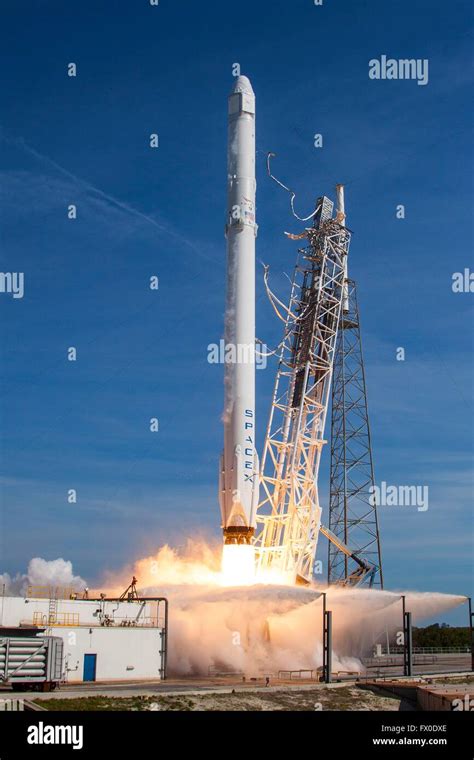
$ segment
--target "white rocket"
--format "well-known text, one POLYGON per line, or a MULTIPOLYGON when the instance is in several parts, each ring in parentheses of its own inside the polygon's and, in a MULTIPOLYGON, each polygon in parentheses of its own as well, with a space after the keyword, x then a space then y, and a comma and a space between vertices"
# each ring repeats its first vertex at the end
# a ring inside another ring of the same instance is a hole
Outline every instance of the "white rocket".
POLYGON ((238 76, 228 100, 227 206, 226 236, 227 240, 227 287, 225 329, 225 379, 224 446, 220 467, 219 494, 225 544, 250 544, 254 531, 259 488, 258 459, 255 447, 255 240, 257 232, 255 204, 256 185, 255 172, 255 96, 248 77, 238 76))

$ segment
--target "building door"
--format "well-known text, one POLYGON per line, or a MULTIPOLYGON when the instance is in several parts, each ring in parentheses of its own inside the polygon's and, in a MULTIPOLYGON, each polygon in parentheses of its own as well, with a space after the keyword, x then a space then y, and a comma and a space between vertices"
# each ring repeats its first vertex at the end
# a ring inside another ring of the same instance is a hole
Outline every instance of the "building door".
POLYGON ((96 681, 96 668, 97 654, 84 654, 83 681, 96 681))

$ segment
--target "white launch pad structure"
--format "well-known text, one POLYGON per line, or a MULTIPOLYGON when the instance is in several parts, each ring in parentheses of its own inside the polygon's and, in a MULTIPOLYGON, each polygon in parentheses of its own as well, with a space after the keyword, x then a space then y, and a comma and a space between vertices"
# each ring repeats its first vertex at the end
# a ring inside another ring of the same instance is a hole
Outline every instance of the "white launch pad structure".
POLYGON ((45 679, 44 668, 49 640, 53 639, 61 644, 57 652, 59 673, 55 680, 69 683, 87 681, 123 681, 139 679, 165 679, 167 665, 168 603, 163 597, 141 598, 130 594, 119 598, 108 598, 104 595, 97 599, 91 599, 74 589, 57 586, 29 586, 24 597, 0 595, 0 685, 25 683, 31 687, 36 683, 39 688, 45 679))

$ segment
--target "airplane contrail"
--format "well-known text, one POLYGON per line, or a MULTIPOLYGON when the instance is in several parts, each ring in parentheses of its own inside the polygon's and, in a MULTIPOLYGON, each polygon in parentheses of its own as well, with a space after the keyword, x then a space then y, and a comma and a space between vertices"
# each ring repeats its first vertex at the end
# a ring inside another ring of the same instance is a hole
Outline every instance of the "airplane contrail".
POLYGON ((215 262, 213 258, 206 255, 190 240, 178 233, 158 223, 155 219, 112 195, 96 187, 86 180, 82 179, 47 156, 41 153, 31 146, 22 138, 10 138, 2 134, 2 138, 7 142, 21 148, 38 160, 47 164, 52 167, 65 176, 112 204, 126 212, 152 225, 161 232, 173 237, 193 250, 197 255, 206 260, 215 262))

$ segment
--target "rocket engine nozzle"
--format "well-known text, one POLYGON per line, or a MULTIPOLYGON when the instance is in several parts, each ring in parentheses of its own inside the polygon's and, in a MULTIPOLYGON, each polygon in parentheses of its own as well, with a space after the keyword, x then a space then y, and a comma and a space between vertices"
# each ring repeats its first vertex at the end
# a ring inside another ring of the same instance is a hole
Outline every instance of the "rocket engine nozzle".
POLYGON ((251 544, 255 531, 255 527, 250 527, 230 526, 224 528, 223 532, 224 538, 224 544, 235 544, 239 545, 246 544, 251 544))

